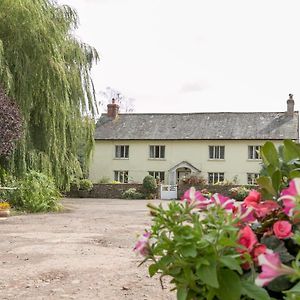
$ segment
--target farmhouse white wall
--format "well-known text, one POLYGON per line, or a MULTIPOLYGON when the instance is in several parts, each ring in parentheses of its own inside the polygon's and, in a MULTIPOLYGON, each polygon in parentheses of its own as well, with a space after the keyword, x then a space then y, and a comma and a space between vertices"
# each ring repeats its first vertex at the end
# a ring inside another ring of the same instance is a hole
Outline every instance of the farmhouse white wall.
MULTIPOLYGON (((239 184, 247 184, 247 173, 259 173, 260 169, 260 160, 248 160, 248 145, 263 145, 265 140, 201 140, 188 140, 164 141, 137 140, 139 141, 130 140, 114 141, 96 140, 93 156, 90 167, 90 179, 96 183, 103 177, 108 177, 114 181, 114 170, 128 170, 129 174, 129 182, 142 182, 143 178, 148 175, 148 171, 161 171, 165 172, 165 183, 168 183, 168 170, 172 168, 180 162, 185 161, 189 163, 201 171, 202 176, 207 179, 209 172, 224 172, 225 180, 233 180, 236 176, 239 184), (225 160, 209 160, 209 145, 225 145, 225 160), (165 159, 149 159, 149 145, 165 145, 165 159), (115 145, 129 145, 129 159, 115 159, 115 145)), ((281 141, 273 141, 276 146, 280 146, 281 141)))

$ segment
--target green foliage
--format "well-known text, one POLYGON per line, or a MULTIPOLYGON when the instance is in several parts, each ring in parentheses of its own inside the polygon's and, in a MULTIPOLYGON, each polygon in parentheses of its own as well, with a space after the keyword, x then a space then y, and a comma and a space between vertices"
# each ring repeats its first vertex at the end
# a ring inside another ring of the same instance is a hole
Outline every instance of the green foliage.
POLYGON ((143 199, 144 197, 144 195, 136 190, 136 188, 129 188, 129 189, 122 193, 122 198, 127 199, 143 199))
POLYGON ((239 228, 235 219, 218 205, 207 210, 205 219, 195 211, 193 206, 183 202, 171 202, 168 207, 148 205, 154 217, 151 229, 151 237, 152 241, 147 258, 153 262, 149 267, 149 275, 153 276, 158 273, 162 276, 171 276, 177 291, 177 299, 207 299, 238 300, 244 296, 248 299, 270 299, 266 291, 256 286, 252 280, 242 276, 243 272, 241 266, 247 258, 243 258, 235 251, 238 247, 237 240, 239 228))
POLYGON ((80 177, 86 173, 89 158, 93 145, 94 120, 89 117, 95 115, 96 103, 90 73, 93 64, 98 58, 97 52, 91 47, 78 40, 71 34, 77 26, 78 20, 76 12, 67 6, 59 6, 56 1, 48 0, 20 0, 16 1, 6 0, 0 0, 0 82, 7 94, 17 102, 23 117, 24 136, 18 143, 10 162, 10 169, 14 175, 21 176, 31 169, 40 171, 54 178, 57 185, 61 188, 68 188, 71 176, 75 174, 80 177))
POLYGON ((288 185, 288 181, 293 178, 300 177, 300 145, 290 140, 284 140, 283 145, 280 146, 278 151, 272 142, 266 142, 261 148, 261 152, 260 152, 263 162, 263 167, 260 176, 257 181, 262 189, 263 194, 264 198, 270 198, 279 196, 280 191, 288 185))
POLYGON ((7 194, 9 202, 15 209, 24 211, 29 212, 38 212, 55 211, 59 210, 62 206, 58 202, 61 196, 52 179, 45 175, 34 171, 25 174, 23 179, 18 181, 16 184, 16 189, 11 191, 7 194))
POLYGON ((157 183, 154 177, 149 175, 147 175, 143 180, 143 187, 148 197, 151 194, 156 193, 157 187, 157 183))
POLYGON ((80 190, 91 191, 93 187, 93 184, 91 180, 87 179, 81 179, 79 182, 79 188, 80 190))
POLYGON ((105 176, 101 178, 100 179, 98 183, 103 184, 107 184, 111 182, 110 178, 105 176))

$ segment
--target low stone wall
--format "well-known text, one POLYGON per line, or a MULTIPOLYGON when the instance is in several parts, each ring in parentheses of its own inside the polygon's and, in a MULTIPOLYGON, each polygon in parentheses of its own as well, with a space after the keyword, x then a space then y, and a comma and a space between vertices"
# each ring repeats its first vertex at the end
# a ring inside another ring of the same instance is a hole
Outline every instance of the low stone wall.
MULTIPOLYGON (((108 198, 115 199, 122 198, 122 193, 131 188, 135 188, 139 192, 144 193, 142 184, 94 184, 93 189, 90 191, 77 190, 76 188, 71 188, 71 191, 65 196, 75 198, 108 198)), ((219 185, 193 185, 197 191, 198 190, 206 189, 212 193, 219 193, 225 196, 229 196, 229 190, 234 187, 238 187, 238 185, 223 185, 225 186, 219 185)), ((192 185, 185 184, 183 185, 179 185, 177 191, 178 199, 180 199, 186 190, 188 190, 192 185)), ((156 197, 159 198, 160 191, 160 187, 158 187, 156 197)), ((249 189, 258 189, 258 186, 250 186, 249 189)))
POLYGON ((93 189, 90 191, 77 190, 76 188, 71 188, 71 190, 67 195, 67 197, 78 198, 109 198, 113 199, 122 198, 122 193, 131 188, 134 188, 139 192, 143 193, 143 188, 142 184, 94 184, 93 189))

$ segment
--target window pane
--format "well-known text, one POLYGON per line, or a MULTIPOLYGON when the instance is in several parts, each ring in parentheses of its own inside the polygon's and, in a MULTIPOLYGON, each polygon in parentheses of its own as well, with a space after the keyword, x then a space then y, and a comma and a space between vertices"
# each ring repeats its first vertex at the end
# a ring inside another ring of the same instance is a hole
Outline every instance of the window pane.
POLYGON ((213 146, 209 146, 209 159, 213 159, 214 157, 213 153, 214 147, 213 146))
POLYGON ((219 174, 218 178, 219 176, 218 181, 222 182, 223 180, 224 182, 224 173, 219 173, 219 174))
POLYGON ((253 146, 248 146, 248 157, 249 159, 253 159, 254 158, 253 155, 253 146))
POLYGON ((154 146, 150 146, 150 158, 154 158, 154 146))
POLYGON ((219 146, 215 146, 215 157, 213 158, 218 159, 220 158, 220 152, 219 154, 220 147, 219 146))
POLYGON ((160 158, 165 158, 165 146, 159 146, 161 147, 160 151, 161 149, 160 154, 160 158))
POLYGON ((225 152, 225 146, 220 146, 220 159, 224 159, 224 158, 225 154, 224 156, 225 152))
POLYGON ((123 157, 128 158, 129 158, 129 146, 125 146, 125 156, 123 157))

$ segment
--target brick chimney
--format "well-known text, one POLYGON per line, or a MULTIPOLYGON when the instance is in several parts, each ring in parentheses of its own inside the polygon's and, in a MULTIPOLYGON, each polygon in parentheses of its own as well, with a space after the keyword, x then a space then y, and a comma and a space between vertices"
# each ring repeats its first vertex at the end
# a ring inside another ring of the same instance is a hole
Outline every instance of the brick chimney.
POLYGON ((111 103, 107 105, 107 116, 113 119, 115 119, 117 117, 119 110, 119 105, 115 103, 115 99, 113 98, 111 103))
POLYGON ((287 101, 287 115, 289 116, 293 116, 294 114, 294 105, 293 94, 289 94, 289 99, 287 101))

